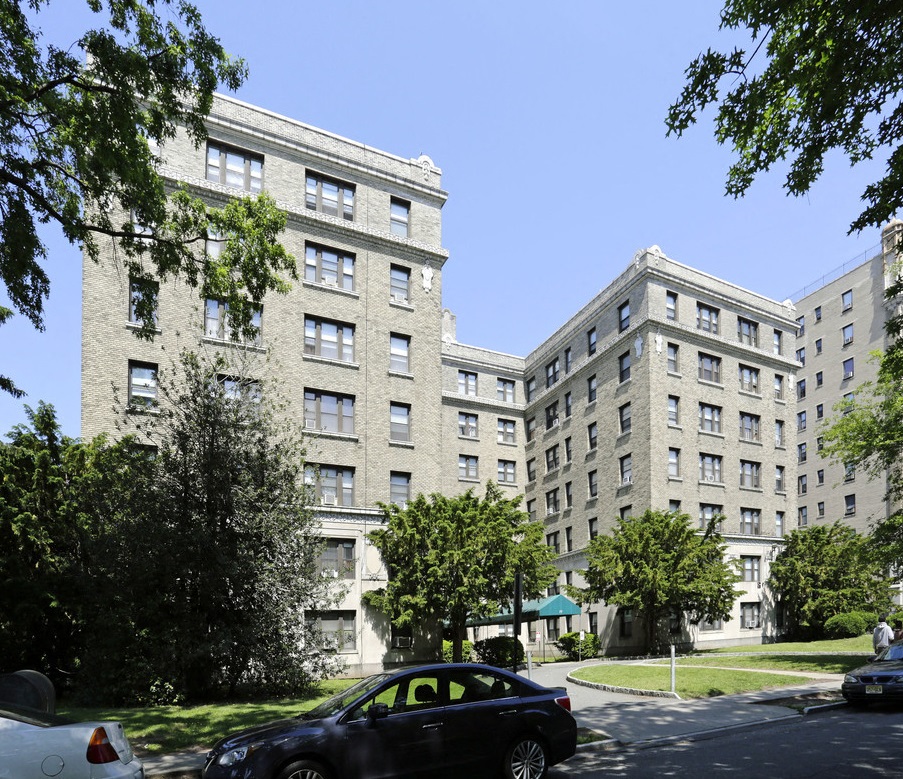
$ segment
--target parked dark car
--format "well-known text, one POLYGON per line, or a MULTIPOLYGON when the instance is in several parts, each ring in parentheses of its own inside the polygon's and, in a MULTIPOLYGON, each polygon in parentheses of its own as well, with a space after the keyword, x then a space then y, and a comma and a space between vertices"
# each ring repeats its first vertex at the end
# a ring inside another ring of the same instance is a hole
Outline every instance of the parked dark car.
POLYGON ((892 644, 880 652, 874 660, 847 673, 842 684, 842 695, 851 704, 864 705, 876 701, 903 701, 903 643, 892 644))
POLYGON ((550 766, 572 757, 576 748, 576 723, 570 712, 570 700, 564 688, 547 689, 508 671, 477 664, 439 664, 401 669, 368 677, 299 716, 247 729, 221 740, 206 757, 203 779, 388 779, 392 777, 440 777, 503 776, 509 779, 542 779, 550 766))

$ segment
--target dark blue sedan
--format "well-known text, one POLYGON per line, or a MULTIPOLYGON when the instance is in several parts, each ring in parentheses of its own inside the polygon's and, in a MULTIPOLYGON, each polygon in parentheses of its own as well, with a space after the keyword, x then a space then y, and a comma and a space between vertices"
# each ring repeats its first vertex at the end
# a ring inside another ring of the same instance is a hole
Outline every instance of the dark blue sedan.
POLYGON ((856 705, 863 705, 876 701, 903 701, 903 643, 895 643, 882 650, 875 659, 866 665, 855 669, 846 674, 842 686, 842 695, 849 702, 856 705))
POLYGON ((502 776, 508 779, 543 779, 549 766, 568 759, 576 751, 576 723, 570 712, 570 699, 563 688, 547 689, 506 670, 475 664, 440 664, 399 669, 369 677, 297 717, 247 729, 221 740, 206 757, 203 779, 388 779, 392 777, 440 777, 502 776))

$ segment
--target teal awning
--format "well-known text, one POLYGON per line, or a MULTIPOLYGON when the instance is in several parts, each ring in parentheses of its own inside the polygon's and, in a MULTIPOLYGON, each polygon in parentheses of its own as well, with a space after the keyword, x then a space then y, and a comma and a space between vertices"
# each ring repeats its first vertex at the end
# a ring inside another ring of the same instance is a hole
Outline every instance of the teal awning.
MULTIPOLYGON (((521 618, 523 622, 577 615, 581 613, 579 606, 564 595, 558 594, 541 599, 525 601, 522 605, 521 618)), ((509 606, 503 609, 497 614, 491 617, 483 618, 476 618, 468 621, 468 626, 514 623, 513 607, 509 606)))

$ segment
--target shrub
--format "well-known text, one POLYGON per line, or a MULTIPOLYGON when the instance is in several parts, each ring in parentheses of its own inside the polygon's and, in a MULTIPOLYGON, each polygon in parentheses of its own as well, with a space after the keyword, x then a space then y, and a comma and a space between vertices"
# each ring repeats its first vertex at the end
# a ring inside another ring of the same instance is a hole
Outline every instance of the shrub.
MULTIPOLYGON (((470 662, 473 658, 474 651, 472 642, 468 640, 464 640, 462 646, 462 658, 463 662, 470 662)), ((444 662, 449 663, 453 662, 453 643, 448 640, 443 640, 443 658, 444 662)))
POLYGON ((825 622, 824 629, 826 635, 830 638, 849 638, 861 636, 868 631, 870 623, 869 615, 857 612, 835 614, 825 622))
POLYGON ((505 636, 497 636, 495 637, 479 641, 474 644, 474 650, 480 661, 486 664, 502 668, 508 668, 523 663, 525 655, 524 648, 520 640, 505 636))
POLYGON ((571 632, 561 635, 556 643, 568 660, 575 661, 594 657, 598 654, 601 644, 599 636, 588 632, 584 633, 584 639, 581 641, 579 632, 571 632))

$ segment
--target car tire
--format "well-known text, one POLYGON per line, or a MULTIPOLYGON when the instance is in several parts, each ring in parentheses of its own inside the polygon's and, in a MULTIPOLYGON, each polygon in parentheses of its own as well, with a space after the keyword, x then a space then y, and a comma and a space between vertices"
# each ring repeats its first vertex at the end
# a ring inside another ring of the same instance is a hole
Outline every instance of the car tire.
POLYGON ((523 735, 513 741, 506 752, 503 769, 504 779, 544 779, 548 769, 548 753, 545 744, 537 737, 530 735, 523 735))
POLYGON ((326 771, 321 764, 314 761, 306 760, 302 760, 289 765, 278 775, 278 779, 330 779, 330 775, 326 771))

